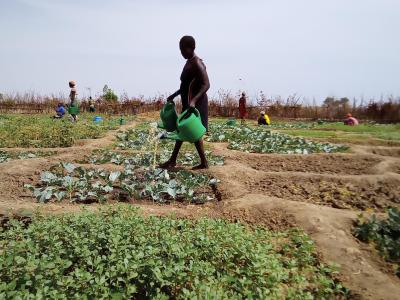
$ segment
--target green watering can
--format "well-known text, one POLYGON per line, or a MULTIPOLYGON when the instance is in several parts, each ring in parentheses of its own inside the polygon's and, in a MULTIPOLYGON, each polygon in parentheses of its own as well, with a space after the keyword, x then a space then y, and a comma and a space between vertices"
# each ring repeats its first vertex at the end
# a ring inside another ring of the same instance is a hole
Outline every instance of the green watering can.
POLYGON ((177 128, 177 123, 178 115, 177 115, 174 102, 167 102, 163 107, 160 113, 160 117, 162 122, 161 125, 159 122, 158 127, 162 128, 169 132, 175 131, 177 128))
POLYGON ((194 143, 200 140, 202 136, 206 133, 206 128, 202 125, 200 114, 197 109, 192 110, 190 109, 184 111, 179 117, 177 121, 177 130, 165 136, 165 138, 193 143, 194 143))
POLYGON ((76 105, 72 106, 69 106, 68 109, 68 113, 71 114, 75 114, 75 115, 79 114, 80 111, 78 106, 76 105))
POLYGON ((236 119, 232 118, 233 119, 229 119, 226 123, 227 126, 235 126, 236 124, 236 119))

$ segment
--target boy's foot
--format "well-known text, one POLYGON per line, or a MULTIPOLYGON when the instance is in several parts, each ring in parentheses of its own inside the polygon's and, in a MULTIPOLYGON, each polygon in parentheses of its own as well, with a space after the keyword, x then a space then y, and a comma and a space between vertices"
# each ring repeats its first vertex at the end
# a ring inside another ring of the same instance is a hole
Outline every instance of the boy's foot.
POLYGON ((207 163, 202 163, 192 168, 192 170, 195 170, 208 169, 208 167, 209 167, 207 163))
POLYGON ((175 161, 171 161, 169 160, 159 165, 158 167, 162 169, 167 169, 174 168, 176 166, 176 162, 175 161))

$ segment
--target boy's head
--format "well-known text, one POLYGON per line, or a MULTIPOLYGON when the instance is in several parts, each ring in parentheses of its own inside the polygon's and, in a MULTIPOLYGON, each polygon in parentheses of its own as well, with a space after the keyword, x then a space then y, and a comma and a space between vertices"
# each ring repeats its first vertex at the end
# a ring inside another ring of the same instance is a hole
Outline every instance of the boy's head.
POLYGON ((69 87, 72 88, 76 86, 76 82, 72 80, 70 81, 69 82, 69 87))
POLYGON ((261 111, 260 114, 261 115, 265 115, 265 111, 261 111))
POLYGON ((182 56, 186 59, 189 59, 193 57, 194 55, 194 51, 196 47, 196 43, 194 38, 191 36, 183 36, 180 40, 179 45, 182 56))

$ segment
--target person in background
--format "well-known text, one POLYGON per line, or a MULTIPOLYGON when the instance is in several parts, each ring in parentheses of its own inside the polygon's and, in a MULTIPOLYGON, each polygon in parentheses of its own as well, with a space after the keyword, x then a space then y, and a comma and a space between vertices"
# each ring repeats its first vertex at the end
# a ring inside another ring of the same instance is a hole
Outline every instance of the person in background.
POLYGON ((349 113, 346 115, 346 119, 344 121, 344 125, 353 126, 355 126, 359 124, 358 120, 352 116, 353 115, 349 113))
POLYGON ((88 103, 89 105, 89 112, 94 112, 96 111, 94 103, 91 96, 90 95, 88 103))
MULTIPOLYGON (((70 102, 69 107, 77 107, 77 94, 76 85, 75 81, 69 81, 70 92, 69 96, 70 98, 70 102)), ((71 116, 74 122, 78 121, 77 120, 77 115, 75 114, 71 114, 71 116)))
MULTIPOLYGON (((179 43, 181 53, 186 62, 181 75, 180 80, 181 80, 180 89, 168 97, 166 100, 172 102, 175 97, 181 95, 182 111, 189 109, 192 110, 195 108, 199 111, 203 126, 208 130, 208 101, 207 92, 210 87, 209 80, 205 65, 201 59, 195 54, 196 45, 195 40, 192 36, 183 36, 179 43)), ((199 155, 201 161, 199 165, 193 168, 193 170, 208 168, 208 164, 204 150, 203 140, 202 137, 199 141, 195 142, 195 146, 199 155)), ((166 169, 175 167, 178 154, 183 142, 181 141, 176 141, 174 149, 170 159, 158 167, 166 169)))
POLYGON ((258 125, 270 125, 270 120, 268 115, 263 111, 260 112, 260 117, 258 119, 258 125))
POLYGON ((59 119, 63 118, 66 112, 64 105, 62 103, 58 103, 58 104, 55 110, 56 112, 56 114, 52 117, 55 119, 59 119))
POLYGON ((246 108, 246 96, 244 92, 243 92, 239 100, 239 115, 241 120, 241 124, 244 124, 245 122, 245 118, 247 113, 246 108))

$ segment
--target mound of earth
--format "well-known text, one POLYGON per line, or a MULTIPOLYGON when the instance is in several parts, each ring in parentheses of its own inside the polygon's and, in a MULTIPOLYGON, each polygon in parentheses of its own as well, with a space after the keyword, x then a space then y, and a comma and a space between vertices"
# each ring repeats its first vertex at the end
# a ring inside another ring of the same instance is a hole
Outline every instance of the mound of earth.
POLYGON ((373 208, 380 210, 394 206, 400 207, 400 181, 393 179, 383 179, 372 182, 365 180, 358 180, 344 179, 331 177, 327 178, 314 176, 310 177, 274 175, 269 174, 260 179, 246 181, 247 188, 254 192, 261 192, 269 196, 311 203, 320 205, 324 205, 343 209, 348 208, 352 208, 364 210, 368 208, 373 208))
POLYGON ((237 159, 257 170, 264 170, 270 172, 301 172, 312 173, 335 174, 355 175, 366 174, 373 174, 373 166, 382 161, 378 158, 372 157, 368 155, 338 154, 316 154, 312 155, 246 155, 237 159))

